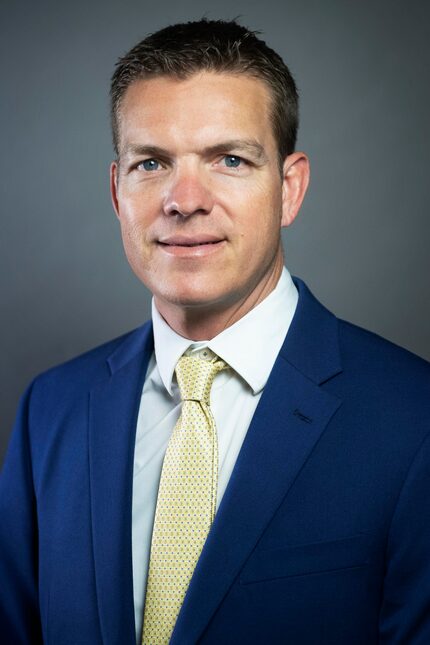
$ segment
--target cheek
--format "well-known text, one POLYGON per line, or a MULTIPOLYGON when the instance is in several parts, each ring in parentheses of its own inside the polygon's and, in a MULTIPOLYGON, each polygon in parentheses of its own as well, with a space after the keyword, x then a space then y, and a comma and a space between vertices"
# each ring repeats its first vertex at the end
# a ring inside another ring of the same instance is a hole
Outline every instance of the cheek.
POLYGON ((120 202, 119 215, 121 229, 124 242, 131 242, 140 243, 145 242, 148 237, 153 219, 151 216, 151 207, 147 200, 143 199, 124 200, 120 202))
POLYGON ((251 263, 254 255, 260 256, 275 250, 279 241, 281 225, 281 199, 276 195, 267 190, 256 195, 251 199, 249 193, 246 200, 242 201, 241 208, 236 211, 236 215, 233 213, 235 233, 237 241, 243 253, 248 252, 251 263))
POLYGON ((152 264, 151 257, 151 246, 149 240, 149 232, 145 220, 141 217, 130 217, 122 214, 120 218, 121 234, 125 253, 129 263, 137 275, 142 278, 142 272, 150 269, 152 264))

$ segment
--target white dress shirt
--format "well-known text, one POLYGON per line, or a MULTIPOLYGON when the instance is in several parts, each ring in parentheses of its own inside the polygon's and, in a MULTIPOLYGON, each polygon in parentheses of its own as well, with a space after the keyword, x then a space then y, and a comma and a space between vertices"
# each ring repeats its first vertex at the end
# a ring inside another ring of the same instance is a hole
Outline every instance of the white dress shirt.
POLYGON ((232 369, 222 371, 215 378, 211 392, 211 407, 217 427, 219 460, 217 511, 226 488, 251 420, 274 363, 287 333, 297 305, 298 292, 285 266, 276 288, 260 303, 242 318, 209 341, 194 342, 181 336, 171 329, 152 303, 152 315, 154 334, 154 352, 149 362, 138 415, 135 446, 132 512, 132 554, 136 642, 140 644, 143 621, 143 612, 153 524, 163 459, 171 433, 180 414, 180 394, 174 374, 176 363, 184 352, 202 354, 208 349, 227 362, 232 369))

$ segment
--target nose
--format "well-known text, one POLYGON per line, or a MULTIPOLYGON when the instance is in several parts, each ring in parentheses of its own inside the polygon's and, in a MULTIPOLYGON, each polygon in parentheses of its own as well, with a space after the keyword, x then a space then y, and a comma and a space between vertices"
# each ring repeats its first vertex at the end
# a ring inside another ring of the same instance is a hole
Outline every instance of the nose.
POLYGON ((196 168, 177 168, 174 173, 164 201, 164 211, 166 215, 188 217, 192 215, 199 214, 203 215, 211 212, 213 205, 213 196, 207 184, 207 180, 204 176, 204 172, 196 168))

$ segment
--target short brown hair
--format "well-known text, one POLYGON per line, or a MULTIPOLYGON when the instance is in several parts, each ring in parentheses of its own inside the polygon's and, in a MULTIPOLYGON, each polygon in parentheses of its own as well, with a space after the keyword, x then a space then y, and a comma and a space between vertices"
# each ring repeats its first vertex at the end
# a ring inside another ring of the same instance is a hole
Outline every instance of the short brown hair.
POLYGON ((111 112, 114 152, 119 154, 119 111, 123 97, 128 87, 137 80, 160 76, 168 76, 183 79, 202 71, 234 73, 243 73, 261 80, 268 86, 272 99, 272 123, 281 167, 285 157, 295 150, 298 125, 298 93, 293 77, 281 57, 256 35, 260 32, 251 31, 234 21, 212 20, 203 20, 171 25, 148 36, 118 60, 111 82, 111 112))

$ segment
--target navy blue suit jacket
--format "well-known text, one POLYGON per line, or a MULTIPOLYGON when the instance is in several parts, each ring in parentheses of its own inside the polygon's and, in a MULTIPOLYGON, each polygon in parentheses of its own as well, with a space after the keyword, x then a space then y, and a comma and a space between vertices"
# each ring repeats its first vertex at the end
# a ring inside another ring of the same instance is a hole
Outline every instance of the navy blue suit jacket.
MULTIPOLYGON (((373 334, 340 320, 326 310, 298 278, 299 307, 265 388, 184 601, 171 641, 175 645, 205 644, 370 645, 374 643, 429 645, 430 637, 430 364, 373 334)), ((132 574, 131 515, 135 429, 142 387, 153 344, 150 324, 41 375, 30 385, 23 399, 0 482, 0 642, 13 645, 43 642, 56 645, 132 645, 135 641, 132 574)))

